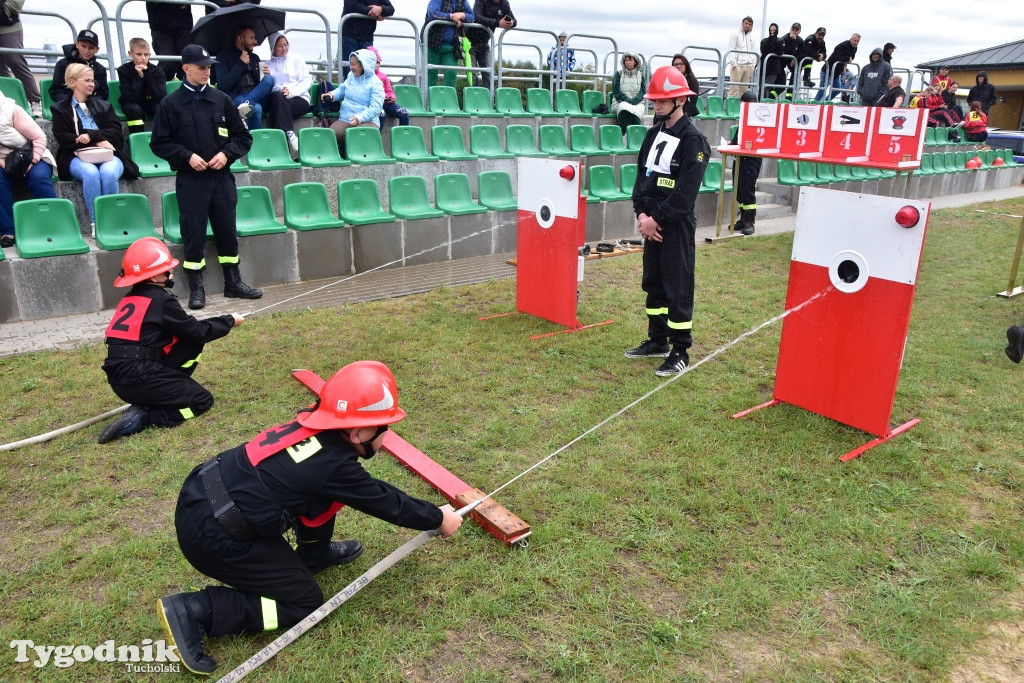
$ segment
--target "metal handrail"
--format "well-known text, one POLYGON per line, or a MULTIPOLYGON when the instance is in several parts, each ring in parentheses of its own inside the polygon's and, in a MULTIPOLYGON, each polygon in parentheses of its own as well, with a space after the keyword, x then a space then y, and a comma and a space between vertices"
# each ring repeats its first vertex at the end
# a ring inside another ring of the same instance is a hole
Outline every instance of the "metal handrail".
MULTIPOLYGON (((14 48, 0 47, 0 54, 18 54, 28 56, 41 56, 48 57, 55 56, 59 59, 65 56, 63 50, 59 48, 54 50, 23 48, 14 48)), ((19 13, 23 15, 46 16, 60 19, 68 25, 71 31, 72 43, 76 40, 78 31, 72 22, 67 18, 62 15, 52 12, 36 10, 24 10, 19 13)))
MULTIPOLYGON (((542 49, 534 44, 534 46, 539 52, 538 69, 534 70, 526 69, 509 69, 518 73, 528 74, 533 73, 537 74, 538 87, 541 87, 543 82, 543 74, 550 73, 550 70, 543 69, 544 63, 544 54, 542 49)), ((502 54, 504 39, 509 30, 505 30, 498 37, 496 45, 496 59, 499 64, 498 83, 498 87, 501 87, 504 72, 502 54)), ((542 29, 522 28, 516 27, 515 31, 523 33, 536 33, 550 35, 556 44, 558 43, 558 36, 554 31, 542 29)))
MULTIPOLYGON (((569 47, 572 39, 577 37, 594 39, 611 42, 612 46, 612 52, 615 56, 614 64, 618 65, 620 52, 617 43, 612 37, 594 34, 576 33, 568 35, 565 42, 565 47, 569 47)), ((595 74, 593 79, 596 83, 600 77, 611 78, 615 72, 608 73, 606 67, 601 67, 605 69, 605 73, 597 74, 597 57, 595 52, 595 74)), ((561 78, 563 84, 567 84, 567 76, 563 74, 561 78)), ((556 46, 558 43, 556 36, 556 46)))
MULTIPOLYGON (((411 39, 414 43, 414 63, 410 65, 393 62, 388 63, 393 66, 399 68, 412 68, 417 75, 419 71, 420 44, 418 28, 412 20, 406 17, 392 16, 387 18, 382 22, 399 22, 409 24, 412 28, 413 36, 405 36, 397 34, 383 33, 375 33, 375 38, 388 38, 411 39)), ((338 23, 337 33, 338 49, 337 68, 335 72, 338 83, 342 82, 342 68, 349 66, 348 55, 344 54, 343 42, 343 28, 346 21, 353 20, 376 21, 378 20, 363 15, 355 14, 342 15, 338 23)))
MULTIPOLYGON (((796 59, 794 55, 771 53, 762 57, 761 64, 759 82, 759 99, 763 100, 765 96, 765 92, 769 85, 765 83, 766 73, 766 67, 768 59, 779 59, 785 72, 787 61, 796 64, 796 59)), ((795 91, 795 87, 784 83, 785 84, 771 84, 771 89, 777 91, 795 91)))
MULTIPOLYGON (((428 87, 435 84, 428 84, 429 71, 431 66, 437 69, 452 70, 457 71, 457 79, 460 72, 477 73, 488 71, 483 67, 466 66, 464 62, 460 64, 457 60, 455 65, 433 64, 428 63, 428 41, 427 37, 431 28, 435 26, 449 26, 456 27, 456 23, 445 20, 431 20, 420 31, 421 36, 420 45, 422 57, 422 68, 419 72, 424 97, 426 97, 428 87)), ((481 24, 463 22, 462 28, 481 28, 490 32, 489 28, 481 24)), ((492 32, 492 48, 494 47, 492 32)))
POLYGON ((760 56, 760 52, 734 49, 726 52, 721 66, 723 73, 720 80, 722 83, 722 91, 717 94, 725 97, 724 84, 724 70, 728 61, 728 57, 733 54, 746 54, 753 55, 755 59, 755 71, 754 80, 750 82, 732 81, 730 77, 730 86, 735 85, 751 87, 757 87, 759 79, 757 72, 757 68, 759 64, 758 60, 760 56))
MULTIPOLYGON (((537 87, 541 87, 543 82, 542 74, 547 72, 539 69, 530 70, 511 67, 506 70, 503 64, 503 60, 499 55, 495 60, 499 66, 498 70, 497 87, 502 87, 505 72, 514 73, 518 73, 537 72, 537 87)), ((535 49, 538 54, 538 65, 543 61, 543 52, 541 48, 535 44, 521 43, 501 43, 501 37, 499 37, 498 48, 500 52, 502 45, 516 47, 526 47, 535 49)), ((534 79, 526 78, 521 79, 517 78, 514 80, 522 80, 531 81, 534 79)))
MULTIPOLYGON (((715 91, 717 93, 722 92, 724 88, 724 79, 722 55, 721 51, 715 48, 700 46, 687 46, 680 52, 684 57, 689 50, 714 52, 715 56, 713 60, 707 57, 703 57, 687 58, 691 65, 691 70, 695 62, 709 62, 715 65, 716 80, 715 91)), ((697 72, 694 72, 695 77, 697 72)))

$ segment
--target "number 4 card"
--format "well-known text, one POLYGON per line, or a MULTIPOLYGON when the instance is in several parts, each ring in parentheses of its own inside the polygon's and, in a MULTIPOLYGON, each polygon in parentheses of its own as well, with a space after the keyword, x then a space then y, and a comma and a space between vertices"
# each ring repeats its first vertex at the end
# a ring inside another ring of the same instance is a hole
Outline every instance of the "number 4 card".
POLYGON ((828 106, 829 119, 825 133, 823 152, 825 159, 848 163, 868 161, 869 136, 872 108, 868 107, 828 106))

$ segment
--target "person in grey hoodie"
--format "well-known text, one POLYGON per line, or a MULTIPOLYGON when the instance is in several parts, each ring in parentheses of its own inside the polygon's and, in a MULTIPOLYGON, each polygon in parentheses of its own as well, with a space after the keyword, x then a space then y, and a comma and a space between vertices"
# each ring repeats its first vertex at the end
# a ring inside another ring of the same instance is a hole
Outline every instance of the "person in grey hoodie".
POLYGON ((982 111, 987 115, 991 106, 997 102, 996 90, 988 81, 987 71, 979 71, 976 76, 976 85, 970 89, 967 101, 970 102, 978 101, 981 105, 982 111))
POLYGON ((888 82, 892 75, 891 65, 883 60, 883 52, 881 48, 876 48, 870 53, 869 64, 864 66, 860 73, 856 89, 863 105, 874 105, 879 98, 886 92, 888 82))

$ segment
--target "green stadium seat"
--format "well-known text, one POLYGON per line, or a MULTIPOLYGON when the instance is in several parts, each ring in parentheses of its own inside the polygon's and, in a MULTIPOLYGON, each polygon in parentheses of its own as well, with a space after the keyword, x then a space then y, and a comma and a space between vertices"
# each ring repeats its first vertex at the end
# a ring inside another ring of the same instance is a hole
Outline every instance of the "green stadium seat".
POLYGON ((273 205, 269 188, 262 186, 242 186, 237 188, 236 223, 238 237, 287 232, 287 226, 277 220, 274 214, 273 205))
POLYGON ((623 142, 621 130, 617 125, 601 125, 599 131, 600 147, 605 153, 618 154, 623 154, 630 153, 623 142))
POLYGON ((709 113, 708 106, 706 102, 706 98, 702 98, 698 96, 695 100, 695 104, 698 114, 693 118, 702 119, 711 119, 716 117, 709 113))
POLYGON ((620 190, 631 195, 634 187, 637 175, 637 164, 625 164, 620 167, 620 190))
POLYGON ((353 163, 359 165, 374 165, 395 163, 396 159, 385 154, 382 141, 380 130, 372 126, 358 126, 345 129, 345 146, 347 158, 353 163))
POLYGON ((392 222, 397 220, 396 216, 383 210, 376 181, 370 179, 354 179, 338 182, 338 195, 339 217, 349 224, 358 225, 392 222))
POLYGON ((424 107, 422 92, 417 85, 409 85, 394 85, 393 89, 396 95, 396 100, 398 105, 406 109, 411 117, 416 117, 435 116, 431 112, 424 107))
POLYGON ((178 90, 182 84, 182 81, 175 79, 166 83, 166 91, 167 95, 170 95, 178 90))
POLYGON ((614 167, 609 165, 596 165, 587 167, 588 179, 588 195, 604 201, 618 201, 631 198, 631 195, 620 191, 617 185, 614 167))
POLYGON ((523 105, 522 95, 519 89, 503 87, 496 89, 495 94, 496 101, 495 108, 498 113, 504 116, 511 117, 530 117, 534 115, 525 111, 523 105))
MULTIPOLYGON (((167 241, 178 244, 183 243, 180 227, 180 214, 175 191, 165 193, 161 196, 162 228, 163 238, 167 241)), ((206 239, 210 240, 214 238, 211 225, 208 219, 206 227, 206 239)))
POLYGON ((956 153, 952 152, 944 152, 944 163, 947 173, 952 172, 964 172, 963 164, 956 164, 956 153))
POLYGON ((731 118, 725 109, 723 97, 711 95, 707 97, 707 112, 709 118, 724 119, 731 118))
POLYGON ((481 158, 488 159, 511 158, 515 155, 502 149, 500 133, 497 127, 492 125, 473 125, 470 130, 470 151, 481 158))
POLYGON ((512 187, 510 173, 503 171, 486 171, 478 175, 479 202, 492 211, 510 211, 517 210, 518 204, 512 187))
POLYGON ((462 92, 465 112, 470 115, 480 117, 499 117, 503 114, 496 112, 492 103, 490 92, 487 88, 479 87, 465 87, 462 92))
POLYGON ((127 118, 119 101, 121 93, 121 85, 119 81, 108 81, 108 101, 112 106, 115 113, 121 121, 126 121, 127 118))
POLYGON ((531 88, 527 90, 527 111, 533 115, 546 117, 563 116, 553 110, 551 94, 547 89, 537 88, 531 88))
POLYGON ((505 132, 506 138, 506 146, 508 151, 518 157, 546 157, 548 155, 538 149, 534 137, 534 132, 531 126, 520 124, 509 124, 506 128, 505 132))
POLYGON ((562 156, 577 156, 577 154, 570 150, 566 143, 566 133, 564 128, 559 125, 541 125, 539 128, 539 147, 541 151, 549 155, 562 156))
POLYGON ((283 189, 285 225, 295 230, 303 231, 344 227, 344 222, 332 214, 326 187, 322 183, 312 182, 287 184, 283 189))
POLYGON ((739 124, 734 124, 730 126, 729 139, 730 141, 735 139, 738 140, 738 134, 739 124))
POLYGON ((824 184, 829 184, 842 182, 846 181, 841 180, 836 176, 833 165, 829 163, 817 163, 816 165, 815 172, 819 180, 824 184))
POLYGON ((578 117, 589 116, 581 110, 579 96, 575 90, 569 89, 558 89, 555 94, 555 111, 560 114, 565 116, 578 117))
POLYGON ((319 127, 309 127, 298 130, 299 146, 298 161, 303 166, 312 168, 339 167, 352 165, 350 161, 342 157, 338 149, 337 138, 332 129, 319 127))
POLYGON ((176 173, 171 169, 167 161, 155 155, 150 148, 151 132, 142 132, 129 134, 129 149, 131 158, 139 167, 140 176, 144 178, 172 176, 176 173))
POLYGON ((428 90, 429 108, 431 113, 435 115, 452 116, 469 116, 459 105, 458 96, 455 87, 445 86, 430 86, 428 90))
POLYGON ((615 118, 615 115, 611 113, 601 114, 593 114, 594 107, 605 103, 605 97, 601 92, 593 90, 585 90, 582 94, 582 104, 581 108, 584 113, 600 118, 615 118))
MULTIPOLYGON (((708 164, 701 182, 701 188, 698 193, 718 193, 721 182, 723 172, 722 161, 715 159, 711 159, 708 164)), ((733 190, 733 183, 726 182, 724 185, 724 191, 729 192, 733 190)))
POLYGON ((434 179, 435 187, 435 206, 449 215, 462 215, 486 213, 488 211, 487 207, 481 206, 473 200, 468 175, 460 173, 438 174, 434 179))
POLYGON ((930 127, 925 128, 925 146, 934 146, 939 143, 937 143, 936 128, 930 127))
POLYGON ((246 156, 247 164, 250 168, 257 170, 281 170, 301 168, 301 164, 292 160, 290 147, 285 132, 279 129, 263 128, 250 131, 254 142, 246 156))
POLYGON ((924 153, 922 155, 920 168, 914 171, 915 175, 924 176, 928 176, 935 175, 939 173, 934 167, 933 162, 934 158, 932 153, 924 153))
POLYGON ((249 167, 245 164, 241 158, 234 161, 228 169, 233 173, 245 173, 249 171, 249 167))
POLYGON ((645 125, 631 125, 627 127, 626 144, 626 148, 631 152, 639 152, 648 129, 645 125))
POLYGON ((11 99, 27 113, 31 114, 30 107, 24 87, 19 79, 11 77, 0 77, 0 91, 6 96, 11 99))
POLYGON ((406 220, 443 217, 445 213, 439 209, 432 207, 429 202, 426 181, 423 176, 395 176, 390 178, 388 182, 389 194, 389 210, 399 218, 406 220))
POLYGON ((797 175, 796 164, 792 159, 778 159, 777 164, 777 179, 779 184, 787 186, 806 186, 811 184, 810 182, 802 179, 797 175))
POLYGON ((410 126, 395 126, 390 130, 391 142, 391 154, 399 161, 417 163, 439 161, 440 157, 427 152, 422 127, 410 126))
POLYGON ((817 175, 815 168, 815 163, 810 161, 797 161, 797 172, 799 177, 813 185, 817 185, 826 184, 817 175))
POLYGON ((844 164, 835 164, 833 171, 839 182, 848 182, 856 180, 851 173, 851 167, 844 164))
POLYGON ((138 239, 148 236, 158 237, 155 228, 147 195, 126 193, 97 196, 94 203, 96 235, 96 243, 105 251, 125 249, 138 239))
POLYGON ((444 160, 475 160, 479 156, 466 151, 462 130, 459 126, 447 126, 436 126, 431 129, 432 152, 444 160))
POLYGON ((1003 161, 1005 166, 1018 166, 1022 164, 1014 160, 1013 155, 1013 151, 1010 149, 1003 149, 998 151, 1003 161))
POLYGON ((851 175, 855 181, 871 180, 872 178, 868 173, 868 169, 864 167, 860 166, 851 166, 850 171, 851 175))
POLYGON ((990 149, 979 152, 985 166, 991 166, 994 159, 996 155, 995 151, 990 149))
POLYGON ((740 97, 731 96, 726 98, 725 103, 725 107, 726 113, 729 118, 738 118, 740 114, 740 97))
POLYGON ((50 88, 53 82, 52 78, 40 80, 39 85, 42 98, 41 102, 43 117, 46 120, 52 120, 52 113, 51 108, 54 103, 49 93, 50 88))
POLYGON ((598 147, 596 141, 594 134, 594 128, 590 125, 572 125, 570 128, 570 140, 573 153, 585 156, 590 156, 608 154, 598 147))
POLYGON ((86 253, 90 250, 84 239, 71 200, 59 198, 20 200, 13 205, 13 213, 15 226, 16 249, 23 259, 86 253))

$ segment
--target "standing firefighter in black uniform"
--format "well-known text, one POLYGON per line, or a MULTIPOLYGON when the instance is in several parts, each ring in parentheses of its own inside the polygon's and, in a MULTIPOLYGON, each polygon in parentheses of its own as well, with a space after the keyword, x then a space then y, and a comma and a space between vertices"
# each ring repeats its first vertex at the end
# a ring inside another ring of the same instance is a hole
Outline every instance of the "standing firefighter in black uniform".
POLYGON ((187 669, 196 673, 212 674, 217 664, 204 650, 204 637, 257 632, 292 627, 324 603, 324 596, 313 575, 331 566, 352 562, 364 552, 360 541, 331 541, 336 513, 345 505, 397 525, 419 530, 438 529, 443 538, 455 533, 463 519, 448 506, 440 507, 411 497, 392 485, 369 476, 358 459, 372 457, 382 445, 388 426, 404 418, 393 373, 382 363, 362 360, 345 366, 326 382, 316 403, 291 422, 268 429, 247 443, 227 451, 190 472, 181 490, 175 514, 176 535, 184 556, 198 571, 231 586, 209 586, 200 591, 169 596, 157 601, 158 616, 187 669), (298 548, 293 548, 282 533, 294 527, 298 548))
POLYGON ((229 167, 233 162, 247 153, 252 144, 252 138, 231 98, 209 86, 210 66, 216 62, 201 46, 193 44, 185 47, 182 53, 182 67, 187 77, 177 91, 164 98, 156 112, 150 146, 154 153, 167 161, 176 174, 176 195, 179 208, 181 232, 184 245, 184 268, 188 277, 190 290, 189 309, 201 309, 206 305, 203 278, 207 218, 215 236, 219 262, 224 270, 225 296, 252 299, 260 298, 263 291, 249 287, 240 277, 235 211, 237 196, 235 182, 229 167))
POLYGON ((689 361, 687 349, 692 346, 691 330, 694 293, 695 238, 696 224, 694 206, 710 154, 709 143, 681 109, 687 98, 693 95, 684 76, 675 67, 663 66, 655 71, 645 97, 653 102, 656 117, 653 127, 648 130, 638 156, 638 175, 633 189, 632 198, 640 233, 644 239, 642 288, 646 295, 649 339, 625 353, 627 358, 666 357, 655 373, 659 376, 670 376, 682 373, 689 361))
MULTIPOLYGON (((762 159, 758 157, 744 157, 737 155, 733 165, 733 176, 735 180, 735 189, 739 212, 739 220, 735 223, 734 230, 745 235, 751 235, 755 233, 756 210, 756 184, 762 168, 762 159)), ((747 90, 741 97, 741 101, 750 103, 757 102, 757 98, 753 91, 747 90)), ((738 128, 736 133, 733 137, 730 144, 734 145, 738 144, 738 128)))
POLYGON ((170 291, 172 286, 171 271, 180 263, 172 257, 165 244, 155 237, 145 237, 132 244, 123 255, 121 275, 114 282, 116 287, 133 287, 119 304, 106 331, 107 358, 102 367, 115 394, 132 405, 124 415, 101 432, 98 440, 100 444, 139 432, 151 425, 172 427, 207 411, 215 403, 212 394, 191 377, 205 344, 228 334, 232 327, 243 323, 243 318, 236 315, 222 315, 201 321, 187 314, 170 291))

